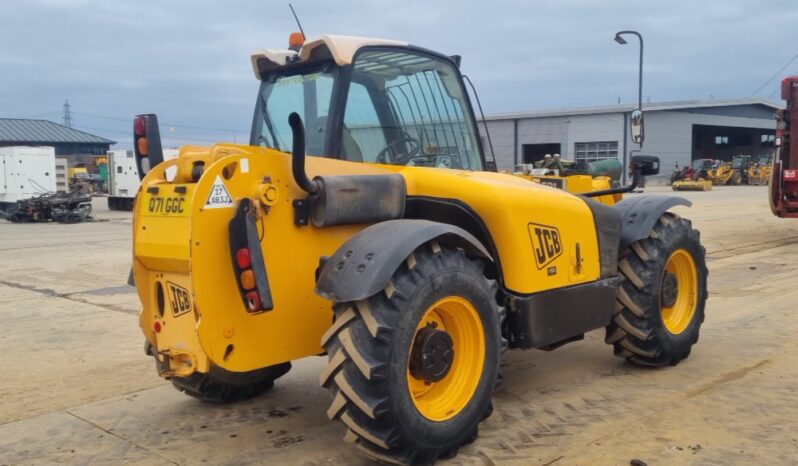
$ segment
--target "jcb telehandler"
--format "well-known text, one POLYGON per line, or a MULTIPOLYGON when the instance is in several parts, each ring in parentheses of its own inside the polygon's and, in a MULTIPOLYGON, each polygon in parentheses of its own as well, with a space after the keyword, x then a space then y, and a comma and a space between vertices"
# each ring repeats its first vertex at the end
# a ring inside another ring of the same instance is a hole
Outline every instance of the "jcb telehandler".
MULTIPOLYGON (((250 145, 218 144, 208 147, 183 146, 177 159, 162 161, 156 116, 140 115, 134 125, 136 160, 145 177, 136 200, 134 224, 134 276, 143 307, 140 318, 148 354, 155 356, 158 373, 190 396, 220 402, 247 398, 268 390, 297 358, 325 354, 329 360, 319 379, 332 396, 327 415, 346 426, 345 439, 373 458, 392 463, 428 464, 456 454, 460 446, 476 440, 478 425, 492 413, 491 397, 498 380, 501 354, 506 348, 551 350, 602 327, 617 356, 644 366, 671 366, 686 358, 697 340, 707 298, 705 252, 691 222, 667 210, 689 202, 672 196, 638 196, 608 206, 593 199, 623 192, 623 188, 579 196, 507 174, 488 171, 472 108, 459 71, 459 59, 397 41, 326 35, 307 42, 295 35, 292 50, 265 50, 251 56, 255 75, 261 82, 255 108, 250 145)), ((657 162, 634 158, 637 175, 657 173, 657 162)))

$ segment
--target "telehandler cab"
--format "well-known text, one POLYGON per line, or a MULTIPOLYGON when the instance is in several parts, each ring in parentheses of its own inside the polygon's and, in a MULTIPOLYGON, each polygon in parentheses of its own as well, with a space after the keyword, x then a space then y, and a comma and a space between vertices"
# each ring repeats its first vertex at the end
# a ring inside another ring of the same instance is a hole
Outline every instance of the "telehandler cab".
MULTIPOLYGON (((637 196, 615 203, 614 191, 604 195, 614 206, 506 174, 487 171, 483 148, 459 68, 459 59, 396 41, 325 35, 288 50, 268 50, 252 55, 253 70, 261 83, 255 108, 250 145, 216 144, 210 147, 183 146, 177 159, 162 161, 156 116, 140 115, 134 123, 136 157, 143 180, 134 211, 134 277, 143 308, 139 320, 160 375, 191 396, 216 403, 242 399, 267 391, 297 358, 325 354, 329 360, 319 379, 332 396, 327 415, 346 426, 344 439, 378 460, 403 464, 427 464, 456 454, 460 446, 476 440, 478 425, 492 413, 491 396, 498 381, 501 354, 506 348, 551 350, 603 326, 616 355, 644 366, 671 366, 686 358, 697 340, 707 298, 705 253, 692 223, 667 209, 690 202, 673 196, 637 196)), ((659 163, 642 157, 634 160, 636 174, 656 174, 659 163)))

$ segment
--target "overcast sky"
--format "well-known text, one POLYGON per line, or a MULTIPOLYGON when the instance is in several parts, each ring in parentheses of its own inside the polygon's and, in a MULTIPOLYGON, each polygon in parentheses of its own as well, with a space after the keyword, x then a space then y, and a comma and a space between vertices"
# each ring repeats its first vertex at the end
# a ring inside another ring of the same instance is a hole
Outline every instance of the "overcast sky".
MULTIPOLYGON (((477 87, 486 113, 578 106, 603 105, 636 101, 638 45, 634 40, 622 47, 613 41, 615 32, 622 29, 637 29, 645 38, 644 97, 653 101, 750 96, 767 82, 757 96, 777 100, 778 78, 766 81, 798 53, 794 32, 798 19, 798 6, 793 0, 764 2, 751 0, 575 1, 356 0, 292 0, 307 35, 332 34, 362 35, 402 40, 449 54, 463 55, 463 72, 469 74, 477 87)), ((288 34, 296 29, 286 1, 256 0, 215 2, 195 0, 0 0, 0 117, 43 118, 61 122, 63 100, 70 100, 74 127, 121 142, 119 148, 129 147, 132 115, 145 112, 158 112, 168 146, 217 140, 246 142, 257 86, 248 57, 256 49, 286 47, 288 34)), ((798 58, 778 76, 798 73, 798 58)))

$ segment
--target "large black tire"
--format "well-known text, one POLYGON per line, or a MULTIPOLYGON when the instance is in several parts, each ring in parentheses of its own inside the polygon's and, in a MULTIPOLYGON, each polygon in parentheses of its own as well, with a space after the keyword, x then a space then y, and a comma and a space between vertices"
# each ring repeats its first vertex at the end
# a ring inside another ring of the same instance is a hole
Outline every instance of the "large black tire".
MULTIPOLYGON (((250 399, 263 393, 273 388, 275 380, 284 375, 291 369, 290 361, 280 364, 244 373, 236 373, 227 371, 213 365, 208 373, 196 372, 187 377, 174 377, 170 379, 174 387, 179 391, 204 402, 215 403, 228 403, 250 399)), ((154 357, 159 373, 161 363, 153 351, 149 342, 145 341, 145 352, 154 357)))
POLYGON ((700 327, 704 319, 704 310, 707 293, 706 281, 708 273, 705 262, 705 248, 701 246, 699 232, 693 229, 690 221, 672 213, 663 213, 648 237, 634 243, 623 252, 619 264, 621 280, 613 320, 606 329, 606 342, 614 346, 615 355, 625 358, 630 362, 639 365, 660 367, 675 365, 689 356, 692 346, 698 341, 700 327), (697 280, 697 297, 692 317, 684 329, 677 333, 672 333, 666 326, 662 315, 663 287, 667 262, 673 252, 680 249, 687 251, 694 261, 697 280))
POLYGON ((329 419, 341 421, 348 428, 344 440, 355 444, 371 458, 395 464, 432 464, 439 458, 450 458, 455 456, 460 446, 476 440, 479 423, 492 413, 491 397, 498 375, 500 354, 506 344, 501 335, 503 311, 496 303, 496 282, 485 277, 482 262, 467 258, 463 251, 441 248, 436 242, 420 246, 402 265, 384 290, 362 301, 337 303, 333 306, 336 320, 323 337, 322 343, 329 356, 328 364, 320 377, 321 384, 332 392, 333 400, 327 412, 329 419), (464 298, 476 309, 484 330, 485 358, 475 391, 465 406, 452 418, 438 422, 428 419, 415 407, 409 387, 408 372, 410 353, 419 323, 426 310, 440 299, 452 296, 464 298))

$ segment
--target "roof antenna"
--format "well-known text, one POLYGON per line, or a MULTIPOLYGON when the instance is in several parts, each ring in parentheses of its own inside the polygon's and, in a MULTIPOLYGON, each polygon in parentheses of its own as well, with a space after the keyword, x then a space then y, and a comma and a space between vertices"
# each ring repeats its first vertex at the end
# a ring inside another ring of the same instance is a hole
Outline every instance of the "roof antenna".
POLYGON ((292 13, 299 28, 300 32, 303 36, 303 38, 307 38, 302 27, 299 19, 291 3, 289 3, 289 7, 292 13))

